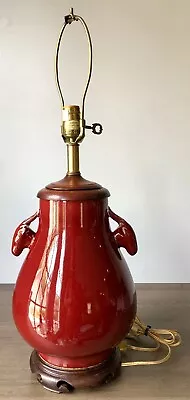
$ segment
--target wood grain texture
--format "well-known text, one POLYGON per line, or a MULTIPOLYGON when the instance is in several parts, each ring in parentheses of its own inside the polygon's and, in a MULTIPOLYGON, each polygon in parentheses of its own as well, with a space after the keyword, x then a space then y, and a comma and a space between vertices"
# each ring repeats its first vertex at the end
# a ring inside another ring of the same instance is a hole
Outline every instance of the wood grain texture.
MULTIPOLYGON (((77 391, 72 394, 66 395, 59 395, 49 392, 41 387, 39 383, 35 381, 30 372, 29 367, 29 358, 32 349, 27 345, 17 332, 12 319, 11 310, 11 299, 13 286, 9 285, 0 285, 0 399, 36 399, 58 399, 58 396, 69 396, 69 400, 78 399, 107 400, 118 399, 122 400, 127 399, 183 399, 190 399, 190 346, 189 342, 190 320, 190 284, 174 284, 142 285, 137 285, 138 305, 138 314, 147 324, 151 324, 153 327, 177 329, 181 333, 183 342, 181 346, 173 350, 171 359, 166 363, 159 366, 137 367, 132 367, 122 368, 122 374, 117 380, 110 384, 96 389, 85 391, 77 391)), ((130 351, 128 358, 135 357, 130 351)))

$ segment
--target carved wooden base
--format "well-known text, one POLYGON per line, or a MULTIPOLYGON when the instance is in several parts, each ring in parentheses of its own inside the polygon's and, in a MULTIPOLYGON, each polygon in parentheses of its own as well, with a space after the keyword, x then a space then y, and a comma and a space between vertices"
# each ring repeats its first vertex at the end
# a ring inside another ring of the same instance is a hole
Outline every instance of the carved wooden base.
POLYGON ((112 355, 106 360, 102 363, 86 368, 60 368, 54 367, 43 360, 34 349, 32 353, 30 359, 30 367, 32 372, 36 374, 37 380, 47 389, 54 392, 61 393, 70 392, 77 388, 86 388, 95 387, 109 382, 115 378, 119 374, 121 365, 121 360, 120 353, 119 349, 114 349, 112 355))

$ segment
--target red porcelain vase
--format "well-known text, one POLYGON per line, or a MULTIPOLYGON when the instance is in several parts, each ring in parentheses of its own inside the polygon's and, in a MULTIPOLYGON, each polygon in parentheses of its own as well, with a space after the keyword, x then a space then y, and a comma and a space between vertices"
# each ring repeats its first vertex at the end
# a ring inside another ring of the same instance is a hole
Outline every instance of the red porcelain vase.
POLYGON ((16 326, 23 337, 35 350, 31 357, 31 368, 43 385, 51 390, 61 392, 64 386, 68 390, 76 386, 92 386, 107 380, 111 372, 112 378, 120 364, 120 357, 116 349, 118 344, 129 331, 136 315, 136 294, 132 278, 126 262, 118 248, 123 247, 132 255, 138 250, 134 232, 130 225, 111 211, 108 205, 109 192, 97 184, 85 180, 78 174, 74 176, 66 176, 63 180, 49 185, 38 193, 40 200, 39 212, 22 222, 16 230, 13 238, 12 251, 14 255, 19 255, 24 248, 28 248, 29 252, 20 271, 16 284, 13 297, 13 314, 16 326), (39 218, 39 225, 36 234, 29 226, 35 218, 39 218), (117 229, 113 233, 108 222, 110 218, 118 223, 117 229))

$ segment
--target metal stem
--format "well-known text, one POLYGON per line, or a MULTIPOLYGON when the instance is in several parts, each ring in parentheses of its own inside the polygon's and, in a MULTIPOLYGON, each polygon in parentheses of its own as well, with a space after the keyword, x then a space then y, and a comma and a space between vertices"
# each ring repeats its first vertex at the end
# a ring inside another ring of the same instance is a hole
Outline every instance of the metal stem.
POLYGON ((75 175, 80 173, 79 166, 79 146, 78 144, 70 145, 72 144, 67 144, 67 174, 70 175, 75 175))

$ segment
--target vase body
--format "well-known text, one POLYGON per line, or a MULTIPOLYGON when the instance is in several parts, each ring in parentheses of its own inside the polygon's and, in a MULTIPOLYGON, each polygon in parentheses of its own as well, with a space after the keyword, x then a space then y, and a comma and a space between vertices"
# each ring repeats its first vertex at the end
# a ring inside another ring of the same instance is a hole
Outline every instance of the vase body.
POLYGON ((136 314, 136 294, 132 278, 126 262, 119 249, 120 245, 126 247, 131 254, 136 253, 136 239, 131 227, 124 221, 118 217, 121 223, 116 231, 112 232, 109 223, 110 213, 107 196, 100 198, 82 198, 78 200, 59 200, 41 198, 38 216, 40 221, 36 234, 31 230, 26 220, 17 229, 13 241, 13 253, 18 256, 24 247, 28 247, 29 251, 18 276, 13 296, 13 314, 16 326, 23 337, 38 353, 43 360, 52 365, 64 368, 84 368, 98 364, 108 358, 117 344, 123 339, 130 329, 136 314))

